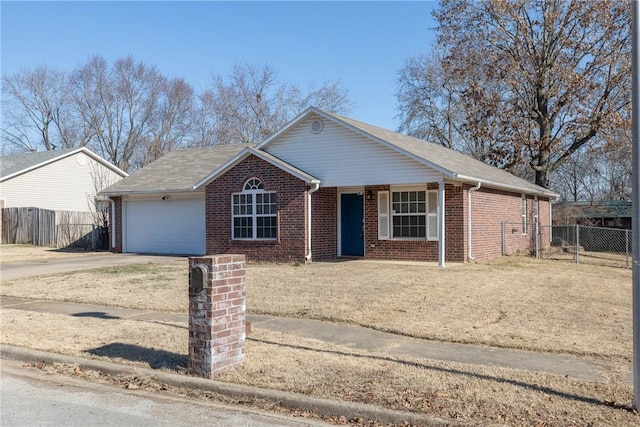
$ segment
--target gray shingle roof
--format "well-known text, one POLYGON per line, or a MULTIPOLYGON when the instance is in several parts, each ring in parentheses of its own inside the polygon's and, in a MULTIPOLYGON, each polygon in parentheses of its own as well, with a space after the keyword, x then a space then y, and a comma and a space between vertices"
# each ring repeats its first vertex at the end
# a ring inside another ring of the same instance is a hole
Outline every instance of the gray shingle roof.
POLYGON ((0 178, 3 178, 52 160, 77 150, 77 148, 68 148, 68 149, 34 152, 29 152, 7 155, 0 157, 0 178))
POLYGON ((129 176, 102 191, 101 194, 110 195, 145 193, 180 192, 193 191, 193 186, 213 171, 217 169, 230 159, 248 146, 246 143, 236 145, 220 145, 202 148, 175 150, 168 153, 159 159, 133 173, 129 176))

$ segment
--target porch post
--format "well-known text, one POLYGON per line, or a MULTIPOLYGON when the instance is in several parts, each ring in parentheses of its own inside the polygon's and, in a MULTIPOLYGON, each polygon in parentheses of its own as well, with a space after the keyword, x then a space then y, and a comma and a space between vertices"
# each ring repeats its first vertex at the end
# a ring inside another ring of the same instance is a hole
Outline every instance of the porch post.
POLYGON ((444 181, 440 181, 438 189, 438 255, 438 259, 439 267, 445 267, 445 185, 444 181))

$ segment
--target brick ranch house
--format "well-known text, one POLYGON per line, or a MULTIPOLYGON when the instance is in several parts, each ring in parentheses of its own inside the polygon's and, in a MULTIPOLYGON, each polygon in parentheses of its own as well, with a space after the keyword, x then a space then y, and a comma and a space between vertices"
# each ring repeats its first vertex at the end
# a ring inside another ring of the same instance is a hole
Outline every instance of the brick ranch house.
MULTIPOLYGON (((438 261, 442 267, 447 262, 497 257, 503 254, 499 225, 503 222, 523 224, 522 234, 534 232, 526 223, 551 224, 550 200, 557 194, 458 152, 414 138, 314 108, 309 108, 273 135, 257 145, 226 145, 173 151, 103 191, 112 200, 112 252, 192 254, 242 253, 252 260, 305 261, 350 257, 386 259, 438 261)), ((511 251, 530 250, 526 237, 519 247, 510 247, 511 251)))

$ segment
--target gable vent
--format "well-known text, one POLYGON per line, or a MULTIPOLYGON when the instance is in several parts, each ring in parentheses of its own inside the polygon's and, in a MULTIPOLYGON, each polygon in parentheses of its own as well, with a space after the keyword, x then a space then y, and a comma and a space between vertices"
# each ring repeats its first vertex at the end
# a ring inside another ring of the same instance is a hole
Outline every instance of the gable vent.
POLYGON ((319 134, 323 129, 324 124, 322 120, 318 119, 313 119, 315 120, 311 121, 310 126, 311 133, 315 134, 319 134))

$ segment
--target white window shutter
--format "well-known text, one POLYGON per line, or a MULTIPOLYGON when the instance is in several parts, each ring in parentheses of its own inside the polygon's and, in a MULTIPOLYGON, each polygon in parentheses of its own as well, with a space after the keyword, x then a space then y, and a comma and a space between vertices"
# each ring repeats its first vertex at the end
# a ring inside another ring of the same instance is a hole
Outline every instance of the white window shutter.
POLYGON ((378 240, 386 240, 390 239, 389 212, 389 191, 380 191, 376 194, 378 194, 378 240))
POLYGON ((427 237, 430 239, 438 239, 438 192, 432 190, 428 192, 428 222, 427 237))

